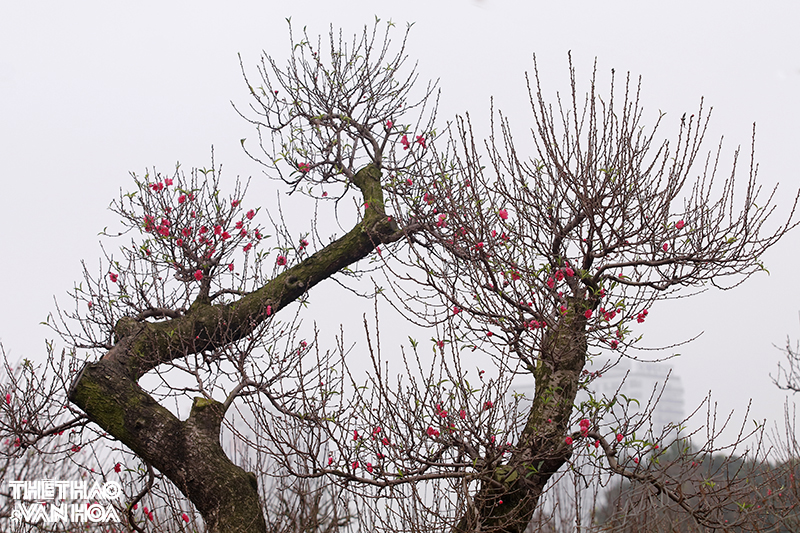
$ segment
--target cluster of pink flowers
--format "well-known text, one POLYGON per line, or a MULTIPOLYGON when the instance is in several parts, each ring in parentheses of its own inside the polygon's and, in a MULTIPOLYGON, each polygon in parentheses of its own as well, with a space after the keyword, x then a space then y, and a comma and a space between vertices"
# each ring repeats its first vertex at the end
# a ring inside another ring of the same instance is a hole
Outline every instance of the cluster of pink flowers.
MULTIPOLYGON (((407 135, 404 134, 399 142, 402 144, 404 150, 408 150, 410 147, 410 143, 408 139, 407 135)), ((423 135, 417 135, 415 142, 421 145, 424 150, 426 147, 426 141, 423 135)))
POLYGON ((637 314, 637 322, 639 323, 643 323, 648 314, 648 310, 644 309, 643 311, 637 314))
MULTIPOLYGON (((178 221, 184 216, 196 219, 199 213, 183 204, 196 200, 193 192, 186 193, 176 190, 176 194, 180 192, 177 198, 177 205, 183 206, 180 211, 168 205, 163 207, 163 217, 158 217, 153 213, 143 214, 143 227, 145 232, 153 234, 160 240, 167 239, 175 244, 193 262, 199 260, 204 262, 210 260, 217 251, 218 244, 233 240, 236 235, 241 239, 251 238, 241 246, 245 253, 249 252, 263 237, 259 229, 250 230, 247 226, 257 212, 251 208, 239 221, 223 220, 210 224, 185 224, 178 221), (178 213, 178 218, 174 218, 174 213, 178 213)), ((173 180, 168 178, 156 183, 147 184, 147 189, 160 194, 173 184, 173 180)), ((209 274, 208 270, 201 270, 201 265, 196 265, 195 269, 189 270, 188 275, 199 281, 209 274)), ((231 199, 231 208, 235 209, 241 205, 241 199, 231 199)), ((178 270, 189 269, 176 260, 173 265, 178 270)), ((142 251, 147 258, 151 255, 150 247, 143 247, 142 251)), ((112 282, 116 282, 117 274, 108 273, 112 282)), ((228 270, 232 272, 234 268, 233 263, 228 263, 228 270)), ((163 205, 163 200, 158 200, 157 205, 163 205)), ((174 250, 168 253, 174 254, 174 250)))
POLYGON ((617 309, 607 310, 603 307, 600 307, 598 310, 600 314, 602 314, 604 320, 609 322, 613 320, 617 313, 617 309))
POLYGON ((581 436, 585 438, 586 437, 588 436, 588 432, 591 424, 589 420, 587 419, 582 419, 579 423, 581 436))
MULTIPOLYGON (((149 507, 145 506, 143 508, 144 515, 145 514, 151 522, 154 521, 154 511, 147 508, 149 507)), ((135 505, 134 508, 135 510, 135 505)))

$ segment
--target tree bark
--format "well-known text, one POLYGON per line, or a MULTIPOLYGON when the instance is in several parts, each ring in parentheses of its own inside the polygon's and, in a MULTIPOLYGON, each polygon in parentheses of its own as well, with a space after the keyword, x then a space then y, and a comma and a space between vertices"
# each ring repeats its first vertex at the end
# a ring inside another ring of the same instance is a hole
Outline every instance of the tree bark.
POLYGON ((587 351, 585 300, 570 297, 566 313, 552 329, 545 334, 536 367, 531 369, 535 380, 535 390, 533 402, 525 427, 521 434, 514 453, 506 464, 494 467, 483 480, 481 487, 471 506, 453 529, 453 533, 483 532, 522 533, 531 521, 547 482, 572 455, 572 446, 564 441, 569 434, 569 424, 587 351))

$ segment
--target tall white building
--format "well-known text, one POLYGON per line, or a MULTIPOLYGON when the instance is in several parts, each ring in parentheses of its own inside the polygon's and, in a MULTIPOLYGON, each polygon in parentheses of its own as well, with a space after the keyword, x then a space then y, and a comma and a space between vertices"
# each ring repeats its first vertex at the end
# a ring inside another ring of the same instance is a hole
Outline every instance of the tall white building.
MULTIPOLYGON (((637 414, 649 417, 653 431, 657 436, 669 424, 677 425, 684 420, 684 390, 680 377, 673 372, 671 366, 662 362, 639 362, 623 357, 616 365, 590 384, 596 398, 613 398, 617 391, 626 397, 635 399, 640 403, 631 402, 628 416, 637 414)), ((619 417, 622 413, 621 404, 614 411, 619 417)), ((587 396, 583 390, 577 401, 579 402, 587 396)), ((625 401, 619 396, 618 401, 625 401)))
MULTIPOLYGON (((635 420, 645 416, 648 420, 643 426, 643 430, 649 430, 652 423, 652 430, 655 436, 659 436, 665 427, 671 424, 676 425, 681 423, 685 417, 684 404, 684 390, 680 377, 673 372, 671 366, 662 362, 640 362, 624 358, 588 385, 596 400, 606 399, 611 400, 617 393, 637 402, 630 401, 627 415, 635 420)), ((534 391, 533 384, 512 385, 511 391, 524 394, 527 399, 532 399, 534 391)), ((623 418, 623 405, 627 402, 619 395, 617 403, 613 410, 617 417, 623 418)), ((576 399, 578 406, 590 397, 586 390, 580 390, 576 399)), ((600 369, 604 364, 596 359, 591 368, 600 369)), ((606 417, 605 422, 611 423, 614 417, 606 417)))

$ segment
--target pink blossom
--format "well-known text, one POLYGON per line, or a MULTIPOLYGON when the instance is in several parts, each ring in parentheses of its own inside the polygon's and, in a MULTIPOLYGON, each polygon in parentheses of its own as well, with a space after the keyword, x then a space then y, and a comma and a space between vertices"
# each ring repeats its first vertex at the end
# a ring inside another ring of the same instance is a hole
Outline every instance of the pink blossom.
POLYGON ((574 276, 574 270, 570 267, 567 266, 564 270, 564 272, 567 277, 571 277, 574 276))
POLYGON ((373 471, 373 467, 371 463, 369 462, 366 463, 366 468, 369 473, 372 473, 373 471))
POLYGON ((111 282, 116 283, 118 279, 118 275, 115 273, 109 273, 109 278, 111 282))
POLYGON ((408 186, 412 186, 413 184, 413 183, 412 179, 408 178, 406 179, 406 183, 408 186))
POLYGON ((592 315, 592 311, 591 309, 587 309, 584 314, 584 316, 588 319, 590 319, 592 315))
POLYGON ((393 122, 391 120, 387 120, 386 123, 386 127, 387 129, 391 129, 393 125, 393 122))
POLYGON ((407 135, 403 135, 400 142, 403 146, 404 151, 405 150, 407 150, 410 148, 410 144, 408 140, 407 135))
POLYGON ((298 163, 298 170, 302 173, 308 173, 310 170, 310 165, 309 163, 301 162, 302 163, 298 163))
POLYGON ((11 403, 11 394, 9 393, 7 393, 5 397, 6 402, 9 406, 11 403))
POLYGON ((453 309, 453 313, 454 315, 459 313, 461 310, 458 306, 454 306, 453 309))
POLYGON ((354 430, 353 440, 356 441, 359 439, 359 435, 357 430, 354 430))
POLYGON ((243 248, 244 252, 248 252, 252 247, 252 243, 247 243, 243 248))
POLYGON ((573 439, 569 436, 565 438, 565 443, 568 445, 572 445, 573 443, 573 439))
POLYGON ((618 433, 617 435, 616 433, 616 438, 617 442, 621 442, 624 438, 624 435, 620 433, 618 433))
POLYGON ((329 457, 328 460, 328 465, 330 466, 333 462, 333 458, 331 457, 329 457))
POLYGON ((165 186, 170 186, 173 184, 173 180, 170 178, 165 178, 164 182, 165 186))
POLYGON ((246 213, 246 217, 248 220, 252 220, 252 219, 255 215, 255 211, 252 209, 251 209, 246 213))
POLYGON ((493 408, 493 402, 491 401, 486 401, 484 405, 484 409, 487 410, 493 408))
POLYGON ((232 236, 226 231, 222 233, 222 236, 223 240, 226 240, 230 238, 232 236))
POLYGON ((681 230, 685 225, 685 223, 683 219, 682 219, 675 223, 675 225, 676 229, 681 230))
POLYGON ((188 515, 185 513, 182 514, 182 519, 187 523, 189 523, 190 520, 188 515))
POLYGON ((499 217, 503 220, 507 220, 508 218, 508 213, 506 209, 500 209, 498 213, 499 217))
POLYGON ((300 242, 300 248, 304 248, 308 246, 308 241, 304 239, 301 239, 300 242))
POLYGON ((352 469, 355 470, 359 467, 359 462, 357 461, 353 461, 351 467, 352 465, 352 469))
POLYGON ((151 189, 156 192, 160 192, 164 187, 163 183, 159 182, 158 183, 152 184, 150 186, 151 189))
POLYGON ((613 340, 609 342, 610 347, 613 349, 617 349, 619 344, 620 343, 616 340, 613 340))
POLYGON ((114 469, 115 472, 118 473, 121 471, 121 462, 120 464, 119 462, 115 464, 114 469))
POLYGON ((197 281, 201 281, 202 280, 204 276, 202 271, 198 269, 194 274, 194 277, 197 281))
POLYGON ((234 269, 234 264, 232 263, 231 262, 228 266, 229 271, 231 271, 231 273, 234 269))
POLYGON ((426 432, 429 437, 438 437, 440 436, 440 432, 430 426, 429 425, 426 432))
POLYGON ((285 256, 281 255, 280 255, 277 257, 276 264, 280 266, 284 266, 287 264, 287 260, 285 256))
POLYGON ((549 277, 547 281, 547 286, 551 289, 553 289, 555 285, 555 282, 553 278, 551 277, 549 277))
POLYGON ((186 195, 182 194, 181 194, 178 199, 178 203, 181 204, 183 204, 186 200, 186 195))
POLYGON ((463 409, 462 408, 459 412, 459 416, 462 420, 466 418, 466 411, 463 409))
POLYGON ((662 247, 663 251, 666 252, 667 252, 669 248, 669 244, 668 243, 664 243, 662 247))
POLYGON ((221 235, 222 233, 222 226, 220 225, 215 225, 214 230, 214 234, 217 235, 221 235))
POLYGON ((423 136, 416 136, 416 142, 422 146, 424 148, 426 148, 426 144, 425 140, 423 136))

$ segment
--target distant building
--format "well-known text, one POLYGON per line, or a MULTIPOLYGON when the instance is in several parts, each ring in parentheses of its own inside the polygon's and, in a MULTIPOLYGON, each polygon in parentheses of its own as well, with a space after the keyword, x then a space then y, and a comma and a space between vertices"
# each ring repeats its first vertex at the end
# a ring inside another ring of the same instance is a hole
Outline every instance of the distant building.
POLYGON ((601 378, 595 380, 591 385, 596 398, 612 398, 617 391, 629 398, 634 398, 639 401, 639 406, 631 409, 630 413, 645 414, 649 401, 657 401, 650 417, 654 432, 658 434, 669 424, 678 424, 684 420, 684 389, 679 375, 671 371, 672 367, 665 363, 647 362, 640 362, 622 358, 618 364, 603 374, 601 378), (624 383, 620 389, 624 378, 624 383))
MULTIPOLYGON (((629 416, 646 416, 649 402, 660 398, 653 409, 648 422, 643 429, 649 430, 651 422, 654 435, 660 435, 664 428, 670 424, 680 424, 685 417, 684 406, 684 389, 680 377, 673 372, 670 374, 672 367, 666 363, 642 362, 622 358, 614 367, 603 373, 601 377, 591 382, 590 387, 596 399, 611 398, 618 392, 628 398, 637 400, 640 404, 632 403, 628 412, 629 416), (664 384, 668 374, 669 378, 664 389, 664 384)), ((510 389, 518 393, 524 393, 527 399, 532 399, 534 391, 533 385, 515 385, 510 389)), ((576 405, 588 399, 588 393, 584 390, 580 390, 576 399, 576 405)), ((613 409, 617 416, 622 417, 622 403, 620 403, 613 409)), ((604 365, 596 359, 592 368, 599 369, 604 365)), ((625 402, 622 398, 618 398, 618 402, 625 402)))

